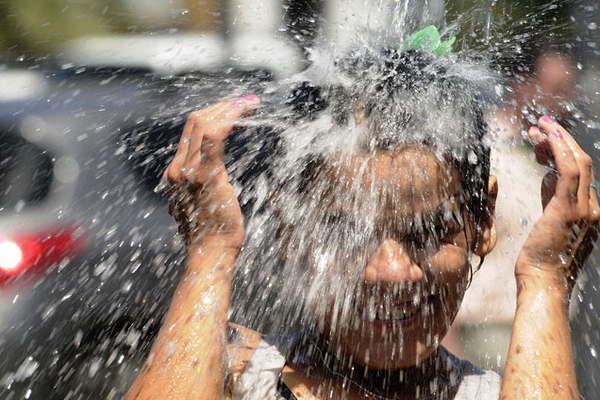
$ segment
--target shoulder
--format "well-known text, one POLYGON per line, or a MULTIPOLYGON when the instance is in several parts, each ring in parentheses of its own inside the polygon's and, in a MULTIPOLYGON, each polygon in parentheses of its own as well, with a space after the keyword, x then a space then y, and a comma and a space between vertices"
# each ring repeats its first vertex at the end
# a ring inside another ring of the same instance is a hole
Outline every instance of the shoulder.
POLYGON ((226 381, 226 388, 230 399, 253 400, 259 399, 263 400, 279 398, 278 391, 278 381, 285 364, 284 350, 286 341, 276 337, 264 337, 257 332, 236 324, 229 324, 228 331, 228 343, 227 347, 228 373, 226 381))
POLYGON ((493 371, 480 368, 466 360, 459 360, 461 372, 461 379, 455 400, 493 399, 498 399, 500 394, 501 380, 500 375, 493 371))
POLYGON ((228 381, 233 385, 246 370, 252 357, 263 341, 260 333, 245 327, 229 322, 227 335, 228 341, 226 353, 227 354, 228 376, 228 381))
POLYGON ((440 348, 442 357, 450 368, 449 382, 450 387, 454 388, 455 392, 454 400, 467 400, 490 399, 495 399, 499 398, 501 382, 501 378, 496 372, 489 370, 485 370, 477 366, 466 360, 458 358, 443 347, 440 348))

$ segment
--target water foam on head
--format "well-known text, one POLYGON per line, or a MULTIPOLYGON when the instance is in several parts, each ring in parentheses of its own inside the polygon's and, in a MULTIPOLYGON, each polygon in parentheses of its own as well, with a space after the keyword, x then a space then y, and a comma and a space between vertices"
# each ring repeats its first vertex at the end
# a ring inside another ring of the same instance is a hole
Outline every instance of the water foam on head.
POLYGON ((331 182, 322 178, 325 172, 354 154, 370 154, 404 148, 411 145, 427 146, 442 160, 450 157, 456 165, 469 166, 463 185, 477 185, 482 191, 487 189, 487 182, 482 182, 490 165, 485 165, 489 152, 483 117, 486 106, 485 94, 493 88, 495 81, 485 65, 461 62, 458 56, 437 57, 425 51, 375 46, 368 40, 360 40, 353 50, 341 56, 313 53, 313 66, 290 80, 267 88, 262 96, 264 107, 245 123, 247 128, 232 140, 228 166, 239 186, 241 203, 246 215, 246 242, 238 262, 238 277, 234 299, 238 307, 234 314, 248 324, 260 328, 277 326, 277 330, 290 324, 306 310, 306 300, 311 303, 310 314, 333 303, 338 313, 350 313, 350 303, 343 301, 353 296, 360 285, 363 271, 359 268, 326 268, 327 263, 365 265, 369 255, 365 243, 374 228, 378 200, 376 192, 363 194, 371 198, 373 207, 365 211, 364 202, 356 202, 357 191, 365 192, 364 186, 332 187, 331 182), (347 212, 361 217, 360 233, 331 232, 324 212, 333 197, 347 203, 347 212))

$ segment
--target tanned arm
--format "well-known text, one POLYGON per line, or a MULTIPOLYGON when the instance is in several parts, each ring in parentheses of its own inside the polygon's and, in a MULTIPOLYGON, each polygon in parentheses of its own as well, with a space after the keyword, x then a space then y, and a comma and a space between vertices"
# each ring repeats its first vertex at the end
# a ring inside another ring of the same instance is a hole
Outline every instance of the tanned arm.
POLYGON ((590 188, 593 178, 591 158, 584 152, 565 129, 548 117, 539 120, 539 127, 533 127, 529 133, 536 146, 535 150, 539 162, 552 166, 556 170, 545 177, 542 190, 544 214, 536 224, 522 249, 516 266, 517 292, 517 307, 510 346, 502 384, 501 399, 579 399, 571 343, 571 336, 568 315, 568 306, 571 290, 579 268, 589 253, 596 238, 600 209, 595 191, 590 188))
POLYGON ((546 282, 541 278, 534 280, 525 279, 518 284, 517 309, 503 382, 501 399, 579 399, 571 345, 571 337, 568 316, 568 302, 569 294, 565 282, 546 282))
POLYGON ((147 400, 151 399, 172 400, 196 398, 220 400, 224 398, 226 332, 233 268, 243 241, 243 222, 239 204, 228 178, 223 161, 223 141, 231 131, 238 119, 252 110, 260 103, 256 95, 224 102, 191 114, 186 123, 176 155, 166 171, 164 178, 169 184, 170 210, 179 223, 187 245, 187 259, 186 272, 176 291, 170 307, 146 364, 126 396, 128 400, 147 400))

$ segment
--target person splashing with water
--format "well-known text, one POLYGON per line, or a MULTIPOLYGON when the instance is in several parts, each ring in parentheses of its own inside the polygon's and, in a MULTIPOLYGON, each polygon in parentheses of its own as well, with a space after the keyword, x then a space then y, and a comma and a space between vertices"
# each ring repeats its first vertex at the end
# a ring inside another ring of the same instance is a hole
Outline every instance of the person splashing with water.
POLYGON ((176 153, 164 175, 171 200, 170 207, 187 245, 187 267, 147 362, 126 397, 130 399, 485 399, 578 398, 568 321, 568 300, 575 277, 593 243, 600 213, 595 191, 591 159, 564 128, 547 115, 528 131, 540 161, 551 168, 543 189, 543 212, 515 261, 518 301, 507 365, 502 378, 449 354, 440 344, 455 316, 470 280, 496 242, 494 207, 499 185, 489 171, 489 147, 480 91, 482 82, 450 60, 423 49, 364 49, 336 61, 335 74, 341 77, 335 84, 300 83, 282 102, 277 116, 289 125, 273 125, 271 137, 248 122, 242 134, 249 141, 271 141, 265 162, 252 151, 236 154, 246 167, 269 165, 238 193, 232 183, 245 173, 238 168, 226 168, 225 140, 241 125, 269 109, 263 96, 252 95, 221 102, 190 114, 176 153), (246 327, 230 323, 231 301, 250 304, 257 317, 283 321, 264 336, 246 327), (291 306, 293 318, 279 314, 283 308, 259 306, 274 281, 280 283, 275 303, 291 306))

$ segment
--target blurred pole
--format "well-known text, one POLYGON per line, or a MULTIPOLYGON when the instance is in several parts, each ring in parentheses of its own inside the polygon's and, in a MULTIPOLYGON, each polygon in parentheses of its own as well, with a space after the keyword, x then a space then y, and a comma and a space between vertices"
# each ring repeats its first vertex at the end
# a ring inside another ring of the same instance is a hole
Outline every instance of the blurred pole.
POLYGON ((238 69, 248 71, 263 71, 275 79, 290 76, 301 69, 303 60, 300 50, 285 34, 286 28, 284 0, 228 0, 225 6, 226 12, 226 29, 225 34, 229 45, 230 61, 238 69))
POLYGON ((282 0, 229 0, 229 9, 231 13, 231 24, 229 28, 232 32, 257 33, 268 33, 275 32, 282 27, 283 13, 282 0))
POLYGON ((313 45, 322 26, 322 15, 323 9, 327 1, 325 0, 284 0, 286 9, 285 18, 288 33, 294 42, 303 49, 305 56, 308 56, 308 51, 313 45))
POLYGON ((325 3, 324 12, 327 26, 325 32, 330 42, 339 50, 344 51, 354 43, 358 37, 367 32, 372 35, 379 33, 379 41, 396 41, 401 40, 408 34, 429 24, 434 24, 441 28, 444 24, 444 0, 330 0, 325 3))
POLYGON ((394 5, 392 1, 343 0, 329 0, 325 5, 324 11, 326 23, 326 34, 329 41, 337 48, 343 51, 354 43, 357 34, 367 30, 381 30, 390 25, 392 11, 394 5))

